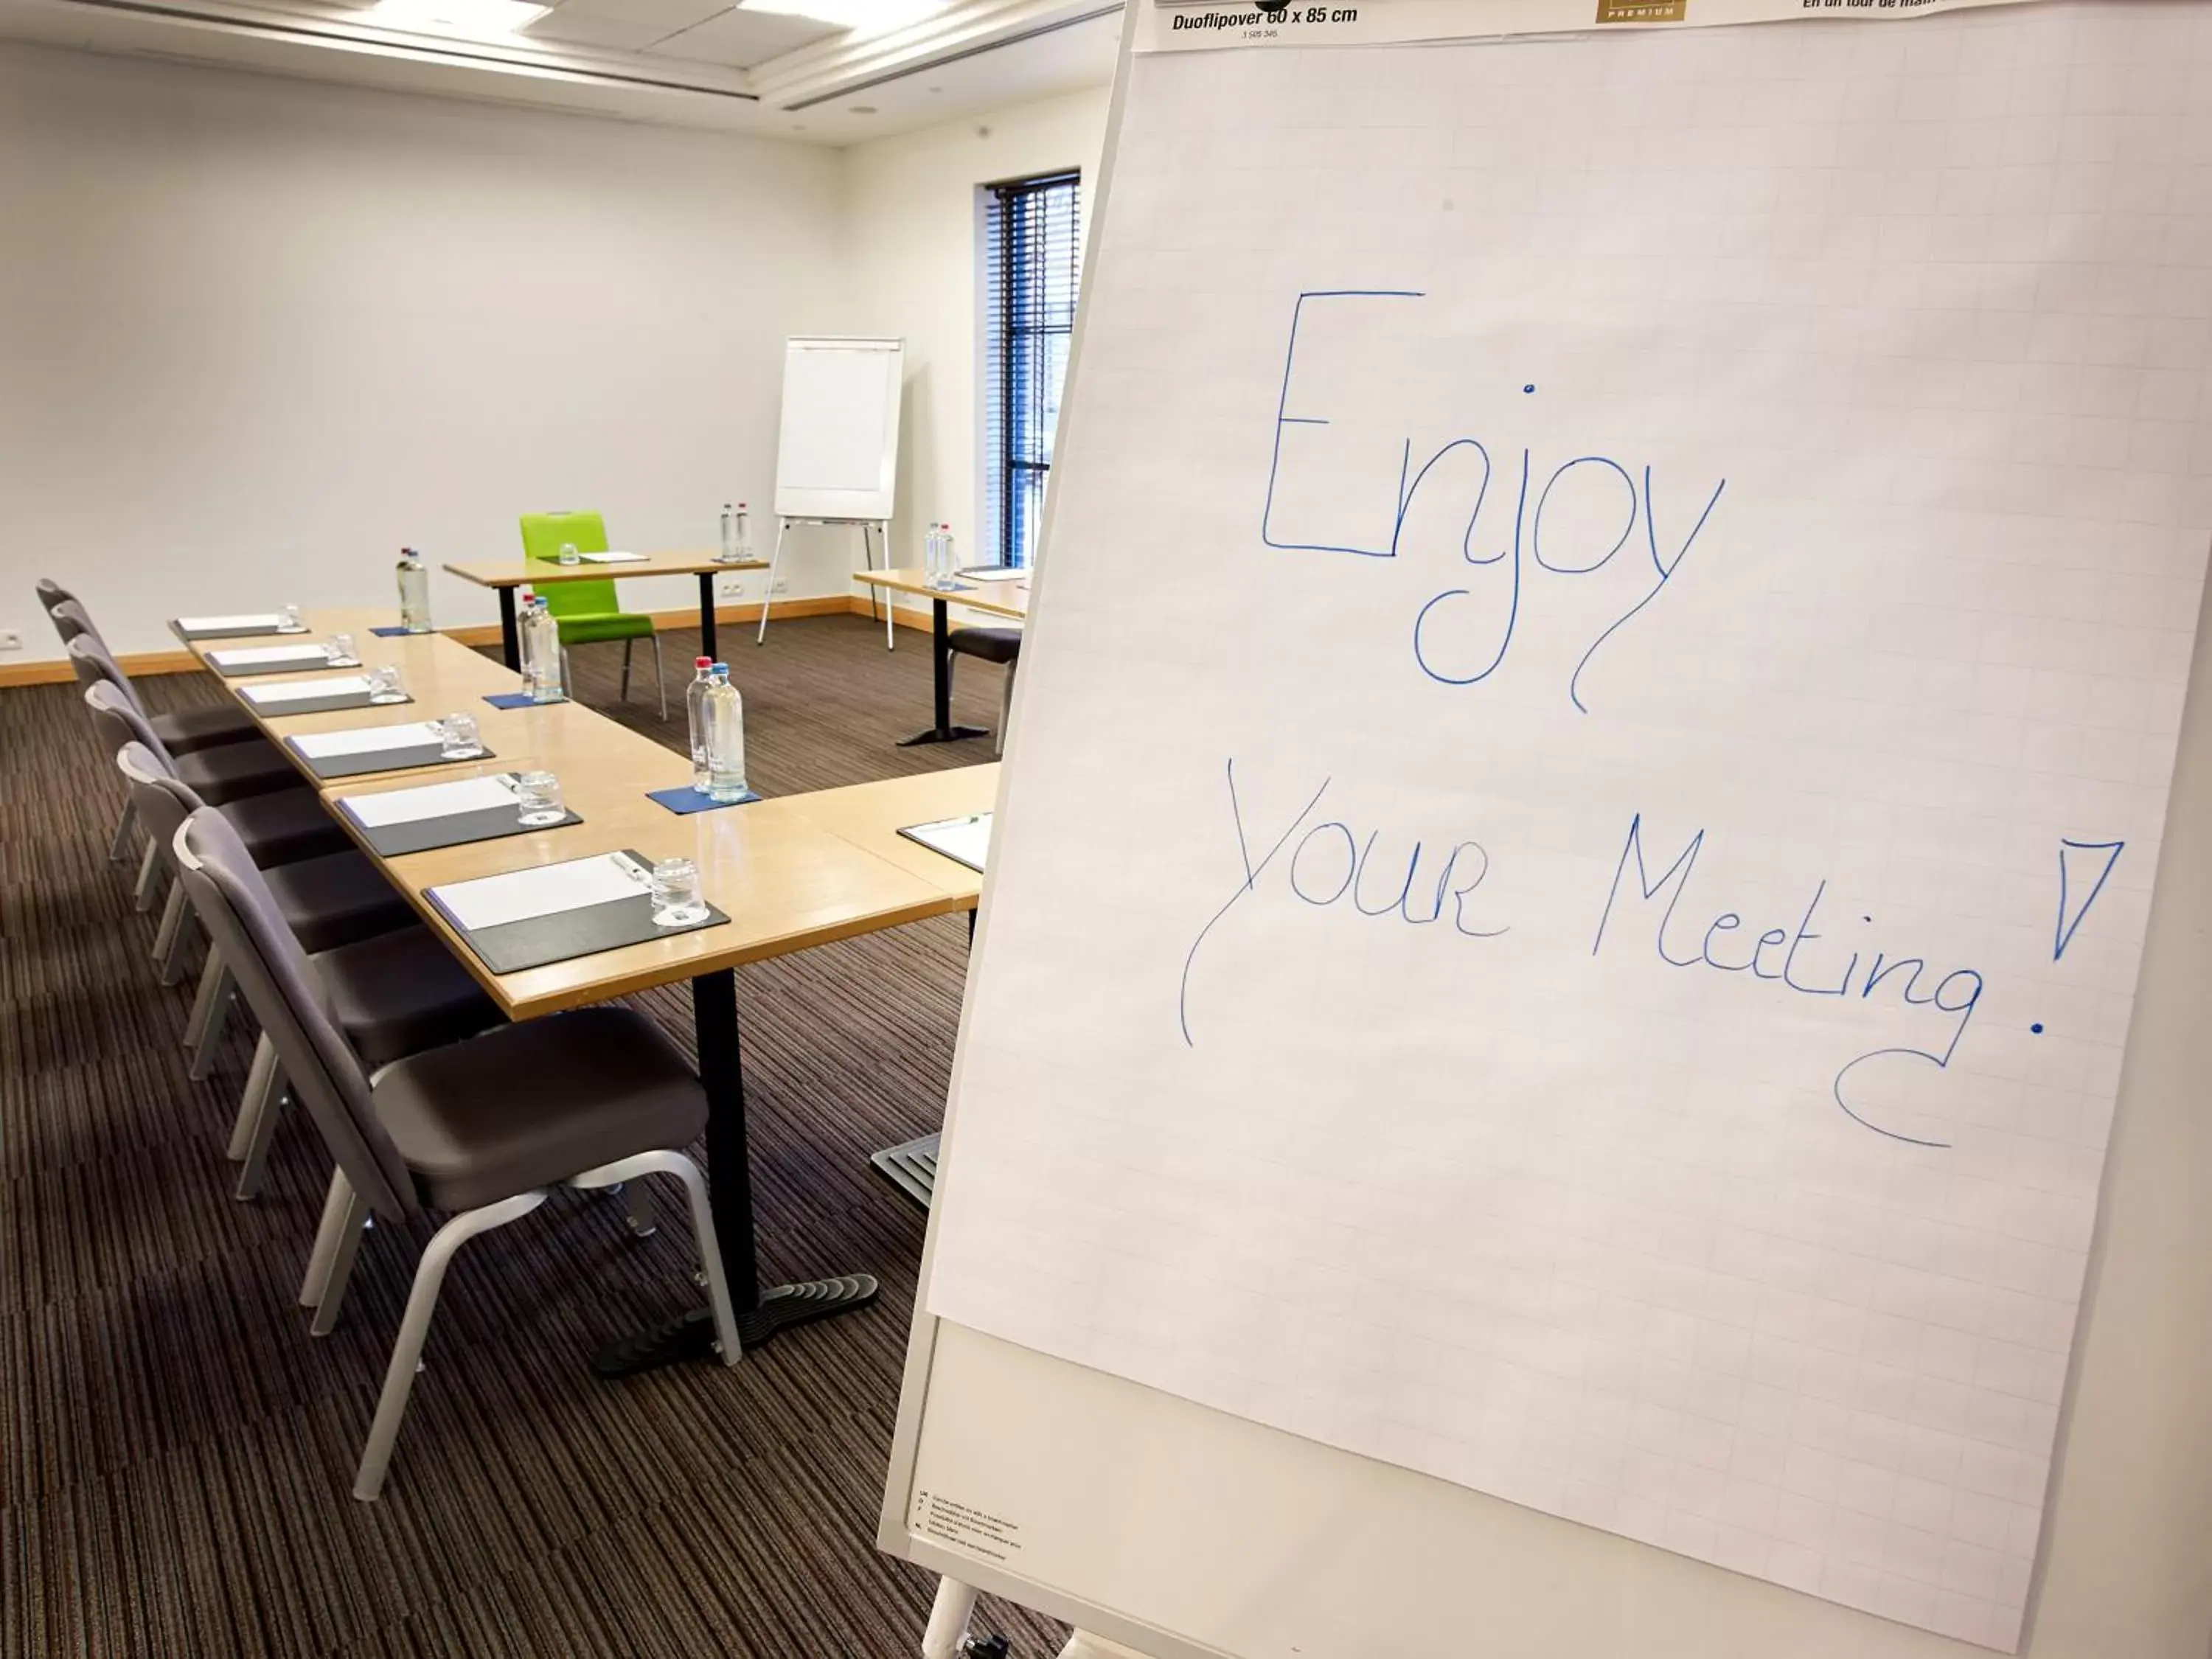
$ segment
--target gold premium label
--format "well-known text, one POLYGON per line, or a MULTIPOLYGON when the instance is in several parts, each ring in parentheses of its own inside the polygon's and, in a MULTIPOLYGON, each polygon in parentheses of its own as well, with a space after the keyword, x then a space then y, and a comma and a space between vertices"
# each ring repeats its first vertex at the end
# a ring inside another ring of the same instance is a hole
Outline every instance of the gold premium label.
POLYGON ((1676 22, 1685 21, 1687 0, 1598 0, 1596 20, 1599 24, 1620 23, 1676 22))

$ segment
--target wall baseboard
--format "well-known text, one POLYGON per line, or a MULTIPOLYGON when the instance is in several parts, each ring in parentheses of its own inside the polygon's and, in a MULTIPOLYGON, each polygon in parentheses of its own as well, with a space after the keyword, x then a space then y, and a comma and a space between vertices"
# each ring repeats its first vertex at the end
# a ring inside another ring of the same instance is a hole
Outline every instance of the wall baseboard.
MULTIPOLYGON (((828 595, 775 601, 771 619, 779 620, 824 615, 868 614, 866 597, 828 595)), ((185 650, 124 654, 117 659, 125 671, 134 678, 196 672, 202 666, 197 656, 185 650)), ((51 659, 0 665, 0 688, 70 682, 75 674, 68 662, 51 659)), ((447 636, 470 647, 497 646, 501 640, 501 626, 494 623, 439 630, 447 636)), ((757 601, 716 605, 718 628, 757 624, 763 605, 757 601)), ((701 613, 694 609, 650 612, 658 626, 665 629, 696 629, 701 613)), ((901 625, 929 627, 926 613, 918 623, 901 611, 901 625)))

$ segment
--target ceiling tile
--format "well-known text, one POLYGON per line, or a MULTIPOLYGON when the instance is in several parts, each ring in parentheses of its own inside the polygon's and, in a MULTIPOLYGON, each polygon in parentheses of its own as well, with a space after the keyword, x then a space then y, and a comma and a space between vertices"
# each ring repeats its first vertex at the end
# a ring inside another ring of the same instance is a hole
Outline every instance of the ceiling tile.
POLYGON ((684 30, 729 9, 732 0, 565 0, 559 10, 580 15, 596 16, 653 27, 662 36, 684 30))
POLYGON ((746 69, 802 46, 842 32, 837 26, 801 16, 735 9, 725 11, 653 46, 647 55, 713 63, 746 69))
POLYGON ((572 3, 564 4, 525 27, 523 33, 529 38, 554 43, 636 51, 671 33, 668 25, 582 11, 572 3))

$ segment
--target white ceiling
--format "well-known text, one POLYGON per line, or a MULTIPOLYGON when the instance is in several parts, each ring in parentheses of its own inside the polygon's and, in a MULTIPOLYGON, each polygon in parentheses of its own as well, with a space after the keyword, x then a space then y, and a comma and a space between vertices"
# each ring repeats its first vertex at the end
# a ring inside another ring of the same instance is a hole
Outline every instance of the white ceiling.
POLYGON ((100 52, 182 59, 313 79, 550 107, 617 118, 773 134, 802 142, 841 146, 1110 81, 1120 28, 1119 0, 964 0, 921 24, 872 36, 803 17, 738 9, 725 0, 564 0, 522 33, 491 43, 400 32, 368 22, 358 8, 326 0, 0 0, 0 35, 100 52))

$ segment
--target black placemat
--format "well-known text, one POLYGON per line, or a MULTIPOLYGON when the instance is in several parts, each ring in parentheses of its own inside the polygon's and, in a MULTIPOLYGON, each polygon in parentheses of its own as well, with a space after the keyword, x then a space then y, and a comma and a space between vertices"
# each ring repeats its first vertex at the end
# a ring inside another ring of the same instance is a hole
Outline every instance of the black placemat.
MULTIPOLYGON (((705 917, 695 923, 665 927, 653 922, 652 897, 648 892, 548 915, 527 919, 476 931, 461 925, 434 888, 426 896, 491 971, 504 975, 729 923, 728 915, 709 903, 705 917)), ((625 855, 649 870, 653 861, 632 849, 625 855)))
POLYGON ((284 744, 317 777, 326 781, 373 773, 475 763, 496 758, 495 752, 482 747, 466 755, 447 757, 442 751, 442 744, 434 741, 392 748, 315 757, 300 749, 297 737, 287 737, 284 744))

